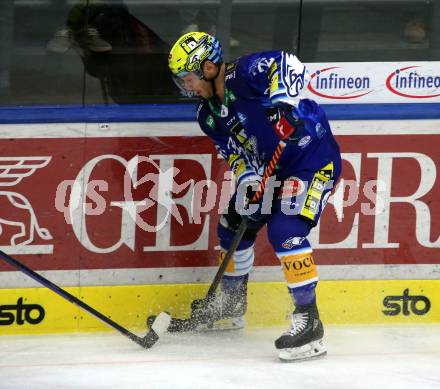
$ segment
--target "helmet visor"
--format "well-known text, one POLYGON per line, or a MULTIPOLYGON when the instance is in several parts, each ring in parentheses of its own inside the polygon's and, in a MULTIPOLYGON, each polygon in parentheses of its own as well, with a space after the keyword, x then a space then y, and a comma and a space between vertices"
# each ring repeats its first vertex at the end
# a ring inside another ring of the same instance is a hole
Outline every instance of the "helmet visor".
POLYGON ((177 75, 173 75, 173 79, 175 83, 178 87, 182 95, 189 97, 193 97, 197 95, 193 89, 193 85, 200 80, 204 79, 201 71, 197 70, 192 72, 181 72, 177 75))
MULTIPOLYGON (((186 89, 189 87, 185 84, 184 78, 183 80, 184 74, 183 76, 179 76, 173 75, 172 78, 178 89, 180 94, 185 97, 192 98, 197 96, 196 92, 190 89, 186 89)), ((188 74, 190 73, 185 73, 188 74)))

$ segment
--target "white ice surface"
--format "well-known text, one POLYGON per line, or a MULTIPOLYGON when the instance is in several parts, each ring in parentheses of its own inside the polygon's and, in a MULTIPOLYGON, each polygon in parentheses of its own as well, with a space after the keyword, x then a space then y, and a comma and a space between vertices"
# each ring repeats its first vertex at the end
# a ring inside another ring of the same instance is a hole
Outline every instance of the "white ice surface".
POLYGON ((440 388, 440 325, 401 326, 327 326, 325 341, 329 354, 324 358, 312 361, 292 363, 279 363, 273 341, 283 329, 244 330, 232 332, 171 335, 167 334, 151 349, 145 350, 118 333, 111 333, 35 336, 0 336, 0 388, 97 388, 218 389, 230 388, 273 389, 423 389, 440 388))

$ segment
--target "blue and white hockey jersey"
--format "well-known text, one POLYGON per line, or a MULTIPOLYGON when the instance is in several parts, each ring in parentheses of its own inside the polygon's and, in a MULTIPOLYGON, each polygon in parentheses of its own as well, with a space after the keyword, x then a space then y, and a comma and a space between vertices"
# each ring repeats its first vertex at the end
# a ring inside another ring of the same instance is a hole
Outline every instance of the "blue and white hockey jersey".
POLYGON ((217 98, 203 99, 198 108, 197 118, 202 129, 214 142, 219 152, 229 164, 239 182, 262 176, 279 142, 279 138, 270 121, 275 106, 288 103, 292 108, 292 114, 302 124, 296 129, 294 141, 289 142, 280 159, 276 171, 277 179, 282 180, 303 171, 315 172, 334 160, 340 161, 339 148, 331 132, 329 124, 321 107, 315 102, 309 99, 301 99, 301 91, 307 86, 309 75, 305 67, 294 55, 279 51, 265 51, 245 56, 225 65, 225 85, 224 100, 221 104, 217 98))

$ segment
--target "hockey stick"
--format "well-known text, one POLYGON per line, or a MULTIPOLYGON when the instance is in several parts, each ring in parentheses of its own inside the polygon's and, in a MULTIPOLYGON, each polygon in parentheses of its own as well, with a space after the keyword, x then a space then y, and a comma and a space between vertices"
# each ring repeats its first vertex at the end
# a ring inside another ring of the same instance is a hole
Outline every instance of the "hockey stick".
POLYGON ((93 308, 79 299, 45 278, 12 257, 0 250, 0 258, 4 260, 9 264, 15 267, 22 272, 62 297, 71 303, 76 305, 102 321, 119 332, 138 344, 142 347, 147 349, 152 347, 156 343, 159 338, 159 335, 167 330, 171 319, 169 315, 165 313, 158 315, 145 337, 139 337, 93 308))
MULTIPOLYGON (((237 248, 243 237, 248 225, 248 218, 243 215, 241 222, 221 264, 212 282, 204 299, 193 301, 198 303, 198 307, 203 307, 203 304, 207 304, 214 295, 219 284, 237 248)), ((249 203, 258 202, 263 194, 267 181, 272 174, 286 145, 284 141, 280 140, 270 162, 266 169, 262 179, 260 182, 257 190, 250 201, 249 203)), ((185 319, 171 318, 171 322, 168 328, 168 332, 177 332, 190 331, 195 329, 199 323, 197 318, 192 317, 185 319)), ((150 316, 147 320, 147 325, 151 327, 155 316, 150 316)), ((194 310, 195 306, 192 306, 192 310, 194 310)))
MULTIPOLYGON (((213 296, 229 264, 231 259, 237 248, 247 228, 248 220, 249 219, 244 215, 232 242, 212 282, 205 298, 206 300, 213 296)), ((254 203, 258 202, 263 194, 267 181, 272 174, 287 143, 281 140, 278 145, 266 169, 262 179, 260 182, 257 190, 250 201, 250 203, 254 203)))

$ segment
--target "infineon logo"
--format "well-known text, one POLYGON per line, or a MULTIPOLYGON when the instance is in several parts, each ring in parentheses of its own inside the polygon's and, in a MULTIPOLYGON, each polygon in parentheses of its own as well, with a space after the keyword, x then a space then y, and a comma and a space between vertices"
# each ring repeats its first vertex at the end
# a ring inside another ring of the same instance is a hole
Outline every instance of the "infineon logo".
POLYGON ((420 68, 420 66, 409 66, 394 70, 387 78, 386 83, 387 88, 393 93, 403 97, 412 98, 432 98, 440 96, 439 90, 440 88, 440 75, 429 74, 433 71, 424 70, 422 73, 419 69, 415 70, 416 68, 420 68))
POLYGON ((308 85, 308 89, 313 93, 318 96, 330 99, 355 99, 371 93, 371 79, 367 76, 359 77, 351 75, 345 75, 344 70, 340 67, 336 66, 321 69, 312 74, 311 79, 308 85))

